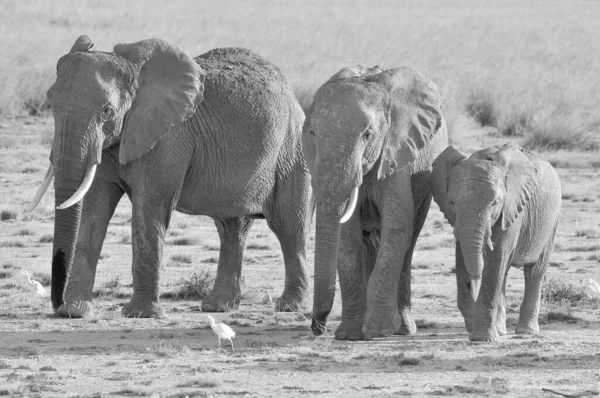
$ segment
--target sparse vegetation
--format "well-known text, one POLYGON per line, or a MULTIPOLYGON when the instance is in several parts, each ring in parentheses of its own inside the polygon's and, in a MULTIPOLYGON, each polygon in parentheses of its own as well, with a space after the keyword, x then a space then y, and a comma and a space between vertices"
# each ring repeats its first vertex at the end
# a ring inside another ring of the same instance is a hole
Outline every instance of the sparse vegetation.
POLYGON ((171 241, 172 246, 173 245, 180 246, 185 246, 198 245, 199 243, 200 242, 196 239, 188 238, 178 238, 171 241))
POLYGON ((570 312, 558 311, 551 311, 546 314, 545 318, 546 322, 557 322, 576 323, 580 321, 580 319, 576 317, 571 313, 570 312))
POLYGON ((576 306, 583 302, 587 301, 583 286, 579 285, 574 285, 563 280, 555 278, 550 278, 546 280, 542 289, 542 298, 547 305, 565 305, 576 306))
POLYGON ((211 271, 207 270, 193 273, 188 279, 184 278, 176 285, 180 286, 178 291, 174 292, 167 292, 162 294, 160 298, 167 298, 183 300, 192 299, 204 299, 210 291, 214 283, 214 276, 211 271))
POLYGON ((40 243, 52 243, 53 241, 53 235, 51 234, 48 234, 41 236, 38 241, 40 243))
POLYGON ((183 263, 190 264, 192 263, 192 259, 191 256, 187 255, 173 255, 175 256, 171 256, 171 260, 177 262, 183 263))
POLYGON ((16 220, 17 216, 17 212, 10 210, 4 210, 0 212, 0 221, 5 221, 16 220))

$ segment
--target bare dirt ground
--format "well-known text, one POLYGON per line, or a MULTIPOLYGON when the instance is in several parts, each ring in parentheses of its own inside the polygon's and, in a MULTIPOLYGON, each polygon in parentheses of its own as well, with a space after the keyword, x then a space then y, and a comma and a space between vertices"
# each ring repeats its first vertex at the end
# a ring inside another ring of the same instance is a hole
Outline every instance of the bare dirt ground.
MULTIPOLYGON (((273 305, 265 302, 265 295, 279 296, 283 287, 283 262, 278 243, 265 222, 256 222, 249 235, 243 270, 243 297, 239 311, 214 315, 236 331, 234 354, 227 343, 219 354, 217 340, 196 300, 162 300, 169 316, 164 319, 128 319, 120 317, 120 307, 130 299, 131 285, 130 205, 124 197, 109 227, 96 277, 96 317, 84 319, 54 318, 49 301, 30 297, 14 277, 22 270, 27 270, 44 283, 49 276, 53 225, 53 190, 49 191, 39 207, 30 215, 21 211, 42 180, 47 165, 53 125, 51 118, 0 120, 0 290, 0 395, 53 397, 154 396, 167 397, 200 396, 337 396, 352 397, 413 395, 551 397, 542 387, 570 393, 600 390, 600 305, 586 299, 573 306, 545 301, 540 318, 541 335, 528 337, 514 335, 523 283, 522 271, 512 269, 507 286, 509 334, 496 343, 470 343, 456 304, 453 233, 434 203, 417 246, 413 267, 413 311, 420 330, 413 336, 395 336, 367 342, 334 341, 333 332, 340 319, 339 293, 329 324, 330 332, 316 339, 310 331, 309 313, 273 313, 273 305), (546 314, 558 311, 572 315, 565 321, 551 321, 546 314)), ((579 286, 586 277, 600 281, 600 154, 578 152, 542 153, 556 164, 563 184, 563 213, 547 278, 579 286)), ((174 214, 164 255, 163 292, 178 291, 194 272, 215 271, 218 254, 218 237, 211 219, 174 214)), ((505 140, 489 131, 454 128, 464 134, 452 138, 466 152, 505 140)), ((313 260, 313 234, 308 253, 311 275, 313 260)))

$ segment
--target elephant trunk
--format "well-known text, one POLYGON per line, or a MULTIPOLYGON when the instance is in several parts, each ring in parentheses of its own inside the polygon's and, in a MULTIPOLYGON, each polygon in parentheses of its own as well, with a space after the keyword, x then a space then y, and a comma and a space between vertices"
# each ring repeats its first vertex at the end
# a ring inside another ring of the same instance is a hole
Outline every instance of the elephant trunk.
POLYGON ((491 244, 490 231, 486 217, 481 213, 475 212, 462 217, 457 216, 456 226, 457 235, 461 245, 463 257, 465 261, 465 265, 471 277, 480 277, 483 271, 484 263, 483 256, 484 244, 491 244))
POLYGON ((55 169, 55 215, 52 266, 51 299, 55 313, 64 302, 64 294, 69 272, 73 263, 75 250, 82 212, 82 203, 81 199, 91 184, 99 158, 92 155, 101 153, 101 147, 99 143, 94 146, 74 142, 67 137, 80 137, 82 132, 89 131, 88 126, 77 123, 65 123, 55 116, 56 122, 56 130, 52 162, 55 169))
POLYGON ((341 223, 346 222, 355 210, 358 197, 358 189, 362 182, 362 174, 358 165, 347 163, 341 167, 332 165, 318 165, 317 177, 314 184, 317 207, 316 215, 315 260, 313 311, 312 330, 315 335, 321 335, 325 329, 326 320, 332 308, 335 295, 337 264, 340 239, 341 223), (345 178, 340 179, 338 175, 333 175, 333 170, 340 170, 345 178))

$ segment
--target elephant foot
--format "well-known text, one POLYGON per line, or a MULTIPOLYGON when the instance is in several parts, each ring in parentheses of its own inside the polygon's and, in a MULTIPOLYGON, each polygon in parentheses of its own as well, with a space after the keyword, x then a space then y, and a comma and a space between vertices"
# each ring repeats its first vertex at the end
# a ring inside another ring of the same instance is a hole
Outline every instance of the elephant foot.
POLYGON ((466 329, 469 334, 471 334, 473 330, 472 321, 471 319, 464 318, 464 321, 466 329))
POLYGON ((240 294, 234 292, 230 294, 230 290, 220 290, 217 292, 214 288, 209 294, 202 302, 201 307, 204 312, 227 312, 232 310, 236 310, 239 308, 240 300, 240 294))
POLYGON ((323 334, 326 330, 327 315, 328 316, 329 315, 329 311, 325 311, 327 312, 321 312, 317 313, 313 312, 313 317, 311 325, 311 329, 313 333, 315 336, 319 336, 323 334))
POLYGON ((126 317, 135 318, 165 318, 165 311, 163 306, 157 302, 151 302, 133 299, 123 307, 121 311, 122 315, 126 317))
POLYGON ((412 335, 416 334, 417 330, 416 324, 409 313, 400 313, 401 324, 399 329, 395 330, 394 335, 412 335))
POLYGON ((470 334, 469 339, 471 341, 489 342, 493 342, 498 341, 499 337, 498 333, 495 327, 493 329, 482 331, 475 331, 470 334))
POLYGON ((94 315, 94 310, 91 301, 80 300, 76 301, 68 302, 63 304, 55 311, 57 315, 64 317, 73 318, 77 318, 90 317, 94 315))
POLYGON ((302 312, 308 309, 309 298, 306 295, 290 294, 284 291, 281 297, 278 298, 275 303, 275 312, 302 312))
POLYGON ((518 323, 516 327, 515 332, 517 334, 535 334, 533 335, 539 334, 539 327, 537 323, 538 322, 531 322, 527 324, 524 324, 518 323))
POLYGON ((370 340, 377 337, 384 337, 389 336, 402 329, 402 320, 400 315, 395 309, 391 312, 378 313, 367 311, 362 329, 366 340, 370 340))
POLYGON ((342 320, 335 332, 335 338, 338 340, 365 340, 365 336, 362 330, 362 319, 352 319, 342 318, 342 320))

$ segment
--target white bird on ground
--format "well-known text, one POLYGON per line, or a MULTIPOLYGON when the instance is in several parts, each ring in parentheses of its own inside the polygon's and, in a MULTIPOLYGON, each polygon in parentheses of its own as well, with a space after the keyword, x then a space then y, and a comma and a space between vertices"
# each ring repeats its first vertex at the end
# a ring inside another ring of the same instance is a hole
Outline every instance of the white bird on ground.
POLYGON ((585 286, 585 291, 588 296, 589 297, 593 299, 600 299, 600 286, 597 282, 590 278, 586 281, 585 286))
POLYGON ((20 278, 25 288, 30 291, 31 295, 38 297, 45 297, 47 294, 45 289, 38 281, 32 280, 30 274, 25 270, 20 272, 20 278))
POLYGON ((230 341, 232 349, 232 352, 234 352, 233 341, 232 343, 232 338, 235 337, 235 332, 228 326, 222 323, 215 323, 214 317, 207 315, 210 322, 210 326, 214 332, 217 336, 219 341, 219 350, 221 350, 221 339, 225 339, 230 341))

